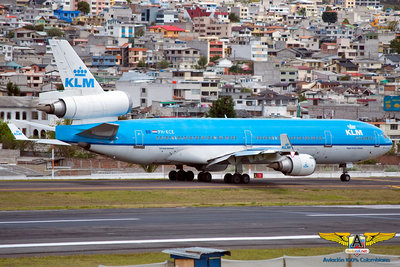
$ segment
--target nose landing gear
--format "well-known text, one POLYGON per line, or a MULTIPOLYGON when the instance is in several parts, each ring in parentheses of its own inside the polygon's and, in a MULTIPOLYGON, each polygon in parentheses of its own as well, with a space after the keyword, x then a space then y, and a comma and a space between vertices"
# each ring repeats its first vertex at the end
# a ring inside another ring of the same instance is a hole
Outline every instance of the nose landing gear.
POLYGON ((347 171, 347 168, 352 168, 352 163, 343 163, 338 166, 343 169, 343 173, 340 177, 340 180, 343 182, 349 182, 351 177, 350 176, 347 171))

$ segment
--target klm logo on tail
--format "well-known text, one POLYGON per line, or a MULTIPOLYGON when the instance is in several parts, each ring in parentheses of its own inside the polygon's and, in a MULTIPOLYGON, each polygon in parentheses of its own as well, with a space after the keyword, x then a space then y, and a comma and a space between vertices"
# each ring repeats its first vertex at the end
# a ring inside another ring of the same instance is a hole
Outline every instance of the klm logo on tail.
POLYGON ((284 149, 290 149, 291 147, 289 143, 287 143, 280 148, 284 149))
POLYGON ((69 88, 67 87, 74 88, 94 88, 94 79, 92 78, 88 79, 87 77, 86 79, 87 70, 83 70, 80 66, 79 69, 77 69, 73 70, 75 78, 65 78, 65 88, 69 88))

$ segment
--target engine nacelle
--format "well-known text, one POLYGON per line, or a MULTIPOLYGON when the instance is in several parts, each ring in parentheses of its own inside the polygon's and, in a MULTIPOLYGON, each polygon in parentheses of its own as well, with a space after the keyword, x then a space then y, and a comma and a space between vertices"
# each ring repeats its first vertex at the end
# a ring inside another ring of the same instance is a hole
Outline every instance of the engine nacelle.
POLYGON ((281 171, 284 175, 301 176, 305 176, 310 175, 315 172, 316 163, 315 159, 311 155, 305 154, 300 154, 292 157, 290 156, 285 156, 282 160, 273 163, 268 166, 272 168, 277 171, 281 171))
POLYGON ((132 100, 127 93, 120 91, 110 91, 95 95, 73 96, 61 98, 57 101, 39 108, 39 109, 49 114, 53 114, 60 118, 69 119, 87 119, 107 117, 116 117, 127 114, 132 109, 132 100))

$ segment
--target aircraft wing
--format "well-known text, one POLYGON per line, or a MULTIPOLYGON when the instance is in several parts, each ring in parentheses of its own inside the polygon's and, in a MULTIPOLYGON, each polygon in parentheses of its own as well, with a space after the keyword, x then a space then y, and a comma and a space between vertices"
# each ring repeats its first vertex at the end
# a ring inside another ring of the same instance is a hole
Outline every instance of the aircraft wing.
POLYGON ((25 141, 30 141, 43 144, 62 145, 66 146, 70 146, 70 144, 64 142, 56 139, 30 139, 26 137, 18 127, 11 123, 8 123, 7 125, 11 131, 14 136, 16 140, 25 141))
POLYGON ((209 160, 207 167, 218 164, 229 163, 231 164, 238 161, 243 163, 247 162, 252 163, 250 162, 265 161, 273 161, 274 159, 278 159, 281 155, 286 154, 296 154, 295 150, 294 150, 288 137, 286 134, 281 134, 280 138, 281 142, 280 147, 264 147, 252 148, 231 153, 209 160))

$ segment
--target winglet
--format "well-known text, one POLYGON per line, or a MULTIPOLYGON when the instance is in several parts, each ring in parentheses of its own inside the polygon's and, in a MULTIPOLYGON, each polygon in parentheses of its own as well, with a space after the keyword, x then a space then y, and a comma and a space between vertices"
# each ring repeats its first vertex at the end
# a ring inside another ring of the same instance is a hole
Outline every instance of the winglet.
POLYGON ((17 128, 14 124, 10 123, 7 124, 7 125, 11 131, 16 140, 28 140, 28 139, 22 132, 22 131, 17 128))
POLYGON ((284 152, 295 152, 295 150, 294 150, 290 141, 287 135, 288 134, 282 134, 280 135, 281 145, 281 151, 284 152))

